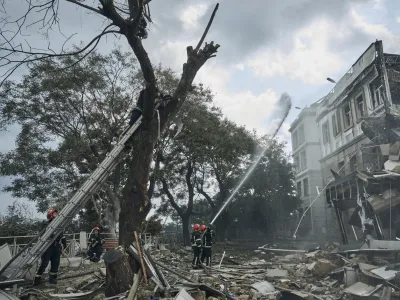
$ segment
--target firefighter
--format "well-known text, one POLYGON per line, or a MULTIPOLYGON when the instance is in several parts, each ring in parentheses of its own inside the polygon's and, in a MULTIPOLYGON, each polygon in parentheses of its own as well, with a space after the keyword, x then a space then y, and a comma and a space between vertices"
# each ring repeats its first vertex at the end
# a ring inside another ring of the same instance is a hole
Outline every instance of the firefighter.
POLYGON ((100 233, 100 229, 97 225, 93 228, 93 232, 90 236, 90 245, 87 254, 91 262, 98 262, 100 259, 102 252, 103 254, 103 250, 102 246, 105 240, 101 238, 100 233))
MULTIPOLYGON (((41 282, 42 276, 47 267, 50 261, 51 265, 49 275, 49 284, 57 284, 57 275, 60 263, 60 259, 63 251, 66 247, 66 239, 62 232, 49 247, 44 253, 41 258, 41 263, 35 277, 34 281, 34 285, 39 285, 41 282)), ((48 223, 50 224, 54 219, 57 215, 57 210, 53 208, 48 211, 47 216, 48 223)))
POLYGON ((198 224, 194 224, 192 233, 191 234, 191 243, 193 251, 193 255, 194 255, 192 263, 192 268, 195 269, 200 267, 200 263, 201 245, 201 238, 200 225, 198 224))
POLYGON ((202 251, 201 260, 202 264, 204 264, 204 260, 206 260, 206 266, 211 267, 211 263, 212 247, 213 243, 212 238, 214 235, 213 231, 208 226, 207 228, 205 224, 200 226, 200 230, 202 233, 202 251))

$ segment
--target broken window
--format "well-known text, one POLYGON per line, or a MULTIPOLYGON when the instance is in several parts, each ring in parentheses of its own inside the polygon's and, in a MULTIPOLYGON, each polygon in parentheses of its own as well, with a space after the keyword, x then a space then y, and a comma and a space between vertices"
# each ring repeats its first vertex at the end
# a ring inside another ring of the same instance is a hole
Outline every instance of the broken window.
POLYGON ((302 185, 301 181, 298 181, 297 184, 297 193, 298 197, 302 197, 302 185))
POLYGON ((330 142, 329 125, 328 121, 326 121, 322 126, 323 143, 324 145, 330 142))
POLYGON ((383 104, 383 88, 380 80, 378 76, 369 86, 369 87, 372 99, 372 108, 375 109, 379 107, 379 106, 383 104))
POLYGON ((338 110, 333 114, 332 119, 332 121, 333 133, 335 137, 340 134, 342 130, 341 125, 341 123, 340 110, 338 110))
POLYGON ((356 98, 357 115, 359 119, 360 118, 366 115, 366 110, 364 98, 362 94, 356 98))
POLYGON ((305 170, 303 169, 307 168, 307 159, 305 150, 304 149, 301 153, 300 151, 300 170, 305 170))
POLYGON ((343 108, 344 127, 346 129, 351 126, 353 125, 352 115, 351 104, 349 101, 343 108))
POLYGON ((305 140, 304 130, 304 126, 302 124, 300 127, 299 125, 298 134, 298 144, 301 145, 305 140))
POLYGON ((357 158, 355 155, 351 157, 350 160, 349 165, 350 163, 350 171, 353 172, 357 170, 357 158))
POLYGON ((303 181, 304 196, 309 196, 309 189, 308 178, 305 178, 303 181))

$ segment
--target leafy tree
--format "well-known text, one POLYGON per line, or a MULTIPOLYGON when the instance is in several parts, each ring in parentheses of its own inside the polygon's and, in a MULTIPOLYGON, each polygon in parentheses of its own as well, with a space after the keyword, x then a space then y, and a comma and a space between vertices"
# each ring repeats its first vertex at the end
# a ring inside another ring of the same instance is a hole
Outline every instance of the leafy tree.
MULTIPOLYGON (((251 160, 256 144, 254 133, 249 132, 243 127, 239 127, 233 122, 222 118, 222 115, 212 124, 211 129, 205 137, 204 143, 204 164, 201 177, 197 186, 197 190, 203 197, 211 207, 211 215, 208 221, 217 213, 229 196, 235 187, 238 180, 244 173, 251 160)), ((219 216, 215 224, 217 228, 216 232, 218 241, 224 241, 226 229, 232 220, 229 206, 219 216)))
MULTIPOLYGON (((159 120, 154 113, 158 82, 157 75, 141 40, 147 38, 147 22, 151 22, 150 15, 149 0, 131 0, 123 1, 99 0, 95 5, 73 0, 67 0, 68 4, 84 9, 93 13, 104 20, 105 28, 83 47, 70 51, 66 51, 63 44, 60 51, 56 52, 47 45, 47 49, 38 49, 29 45, 27 49, 21 41, 25 28, 32 28, 47 37, 53 26, 57 26, 59 19, 65 15, 63 11, 59 10, 60 0, 47 0, 33 3, 29 2, 26 11, 21 13, 21 18, 14 22, 5 16, 0 22, 0 35, 2 47, 1 61, 3 70, 1 85, 21 65, 27 62, 34 62, 63 57, 70 61, 64 70, 73 69, 77 61, 72 58, 79 54, 81 60, 97 46, 101 38, 108 34, 120 36, 126 41, 138 60, 143 78, 146 83, 143 106, 143 122, 140 137, 132 138, 131 160, 126 169, 127 174, 126 181, 119 183, 124 186, 120 203, 119 220, 119 243, 127 247, 133 242, 133 231, 139 229, 152 207, 147 187, 149 182, 154 150, 159 136, 158 129, 164 132, 186 99, 192 87, 193 81, 197 73, 207 60, 215 56, 219 45, 212 42, 201 48, 217 9, 218 4, 213 13, 204 33, 196 47, 187 46, 187 61, 183 66, 182 75, 177 85, 172 88, 172 98, 159 113, 159 120)), ((79 131, 76 122, 81 117, 75 114, 62 116, 66 121, 69 128, 77 132, 73 135, 64 136, 76 147, 89 152, 92 149, 83 148, 75 139, 79 131)), ((19 138, 25 138, 32 132, 34 136, 27 142, 34 142, 37 151, 43 150, 36 145, 49 142, 40 135, 35 128, 28 125, 23 125, 23 133, 19 138)), ((64 105, 69 105, 68 101, 63 102, 62 95, 56 93, 53 97, 58 98, 54 109, 49 108, 51 113, 47 118, 59 116, 57 110, 64 105)), ((120 282, 116 281, 110 291, 125 291, 126 287, 120 282)), ((58 195, 63 195, 68 198, 68 186, 63 185, 59 189, 58 195)), ((91 166, 92 161, 85 161, 75 168, 91 166)), ((129 269, 122 276, 126 278, 133 277, 129 269)), ((44 178, 47 182, 52 181, 53 176, 59 176, 58 172, 54 172, 51 178, 44 178)), ((115 120, 113 115, 106 116, 113 119, 113 126, 122 119, 115 120)), ((68 170, 72 176, 76 176, 76 168, 68 170)), ((102 136, 105 140, 100 139, 96 142, 109 141, 108 137, 102 136)), ((97 126, 97 134, 105 129, 97 126)), ((34 184, 44 184, 33 178, 34 184)), ((123 84, 130 85, 129 79, 123 84)), ((87 69, 85 73, 90 73, 91 69, 87 69)), ((59 133, 64 135, 64 129, 59 133)), ((25 148, 31 147, 27 144, 25 148)))
POLYGON ((0 227, 1 236, 12 236, 31 235, 36 233, 42 229, 45 222, 45 220, 41 221, 33 220, 32 215, 27 204, 19 201, 14 201, 13 204, 7 207, 7 213, 4 217, 4 221, 0 227))
MULTIPOLYGON (((239 173, 240 164, 253 146, 253 139, 246 130, 223 118, 220 110, 212 105, 212 98, 208 91, 203 91, 194 101, 187 101, 182 110, 183 131, 174 139, 170 138, 173 133, 167 135, 157 161, 162 164, 159 174, 160 180, 159 190, 163 203, 158 212, 169 210, 166 201, 175 211, 182 221, 184 244, 189 245, 189 224, 191 217, 196 218, 198 213, 193 210, 196 199, 205 197, 208 204, 215 210, 224 199, 218 201, 217 189, 222 186, 222 193, 225 192, 225 181, 229 177, 239 173), (215 189, 206 194, 206 188, 215 189), (222 185, 217 185, 219 180, 222 185), (216 196, 217 200, 211 199, 216 196), (200 95, 205 96, 201 99, 200 95), (203 99, 204 102, 198 101, 203 99), (218 170, 217 174, 214 170, 218 170)), ((209 213, 207 219, 209 223, 211 214, 209 213)))
MULTIPOLYGON (((29 65, 29 72, 20 83, 8 82, 7 91, 0 103, 2 111, 1 122, 3 126, 18 123, 22 129, 16 141, 16 149, 1 155, 1 175, 17 177, 4 189, 17 197, 24 197, 36 202, 39 211, 44 212, 51 206, 62 206, 66 202, 112 148, 115 141, 127 123, 133 96, 137 94, 141 88, 142 78, 136 62, 130 54, 116 50, 105 56, 93 52, 84 60, 80 57, 61 57, 55 60, 38 61, 29 65), (72 63, 76 64, 68 68, 72 63)), ((107 201, 104 205, 111 225, 117 223, 119 200, 122 193, 119 180, 120 176, 116 173, 103 187, 100 192, 107 201), (110 213, 116 210, 115 214, 110 213)))
MULTIPOLYGON (((18 123, 22 129, 16 141, 16 149, 0 155, 0 171, 2 176, 11 176, 15 178, 10 185, 5 187, 5 191, 10 192, 16 197, 23 197, 35 202, 39 211, 44 212, 51 206, 62 207, 87 177, 94 171, 98 164, 112 148, 120 134, 127 125, 132 101, 140 91, 143 81, 142 74, 135 59, 128 53, 121 53, 118 49, 106 56, 93 52, 84 60, 79 57, 61 57, 56 60, 49 60, 32 63, 29 67, 29 72, 20 83, 8 82, 7 91, 0 100, 2 114, 0 121, 3 126, 18 123), (72 60, 77 63, 67 69, 72 60)), ((109 179, 86 205, 85 210, 80 213, 82 220, 81 224, 87 229, 100 224, 115 234, 115 225, 119 219, 121 200, 123 196, 123 185, 127 183, 128 172, 134 155, 127 155, 109 179)), ((159 88, 169 94, 177 82, 177 78, 171 70, 159 66, 154 69, 159 79, 159 88)), ((199 99, 199 95, 208 96, 201 87, 190 92, 189 97, 199 99)), ((155 179, 153 175, 147 197, 151 198, 155 179)))
POLYGON ((286 224, 296 210, 301 202, 294 192, 295 188, 293 185, 294 174, 292 165, 289 160, 289 156, 284 151, 285 144, 274 140, 263 139, 260 144, 261 147, 267 147, 263 156, 254 171, 249 177, 238 195, 237 200, 232 202, 232 212, 236 217, 236 221, 243 228, 256 228, 265 233, 271 234, 277 231, 279 225, 286 224))
POLYGON ((155 235, 159 234, 163 231, 163 227, 162 220, 156 215, 152 215, 149 219, 145 221, 145 228, 144 232, 148 233, 154 236, 155 235))

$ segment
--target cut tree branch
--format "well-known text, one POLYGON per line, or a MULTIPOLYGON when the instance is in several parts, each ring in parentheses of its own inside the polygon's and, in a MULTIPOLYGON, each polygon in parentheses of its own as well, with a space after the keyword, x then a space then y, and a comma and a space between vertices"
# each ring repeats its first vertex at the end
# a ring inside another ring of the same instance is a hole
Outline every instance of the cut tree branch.
POLYGON ((215 56, 220 45, 214 43, 206 44, 201 50, 200 48, 210 28, 215 16, 216 11, 220 5, 217 4, 205 30, 195 50, 192 46, 187 46, 187 62, 183 66, 183 72, 180 80, 172 98, 173 99, 162 113, 162 120, 161 124, 162 132, 166 128, 168 120, 172 119, 176 114, 180 107, 183 103, 192 87, 193 81, 197 73, 207 60, 215 56))
POLYGON ((212 14, 205 30, 198 44, 195 49, 195 52, 198 52, 200 48, 203 43, 206 36, 210 28, 215 17, 215 15, 219 7, 219 3, 217 3, 212 14))
POLYGON ((84 4, 80 2, 79 2, 76 0, 66 0, 66 1, 77 5, 87 9, 91 11, 95 12, 101 15, 104 15, 102 11, 98 9, 92 7, 84 4))

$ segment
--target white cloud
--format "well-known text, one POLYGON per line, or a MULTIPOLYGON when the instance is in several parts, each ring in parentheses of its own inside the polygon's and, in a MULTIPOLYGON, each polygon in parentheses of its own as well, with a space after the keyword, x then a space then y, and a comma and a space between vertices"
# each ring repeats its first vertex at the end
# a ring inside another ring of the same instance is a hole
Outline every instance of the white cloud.
POLYGON ((276 49, 266 48, 260 51, 246 62, 252 68, 257 76, 262 77, 269 77, 278 76, 301 80, 305 83, 312 84, 321 83, 325 81, 327 74, 331 74, 341 69, 343 63, 339 55, 329 50, 329 42, 333 39, 344 39, 351 34, 344 26, 338 29, 338 25, 326 20, 319 20, 314 22, 309 26, 295 33, 293 39, 293 48, 289 51, 285 51, 281 49, 276 49))
POLYGON ((400 37, 392 32, 386 27, 382 24, 376 24, 368 23, 364 17, 360 15, 354 10, 351 11, 351 14, 353 27, 362 32, 368 36, 370 36, 370 41, 374 41, 377 39, 382 40, 384 49, 385 52, 398 53, 399 51, 400 37))
POLYGON ((198 4, 196 5, 192 5, 188 6, 181 10, 179 17, 180 21, 183 23, 184 27, 185 30, 189 31, 197 28, 199 19, 204 15, 207 10, 208 6, 209 5, 203 4, 198 4))
POLYGON ((396 20, 397 23, 400 23, 400 17, 397 17, 396 20))
POLYGON ((270 116, 278 99, 277 93, 273 90, 268 88, 262 93, 257 95, 248 90, 246 91, 233 93, 228 90, 227 85, 230 79, 230 73, 234 71, 235 65, 231 70, 230 68, 224 69, 218 67, 216 61, 209 61, 200 71, 196 79, 197 82, 201 82, 210 87, 215 94, 215 102, 222 110, 227 117, 240 125, 244 125, 250 130, 255 129, 261 133, 267 133, 270 128, 265 125, 266 121, 270 116))
POLYGON ((385 10, 385 8, 384 1, 386 0, 373 0, 373 9, 378 10, 385 10))
MULTIPOLYGON (((241 64, 223 68, 218 64, 218 57, 210 59, 199 71, 195 79, 197 83, 201 82, 207 86, 209 86, 215 95, 215 104, 219 106, 227 117, 241 125, 245 125, 249 129, 255 129, 262 133, 266 133, 270 129, 265 126, 265 122, 269 115, 272 111, 279 96, 271 89, 267 89, 261 95, 256 95, 250 91, 246 91, 235 93, 230 92, 227 86, 231 78, 231 72, 234 72, 241 64)), ((155 63, 162 62, 165 66, 170 67, 175 70, 180 74, 182 69, 182 65, 186 60, 186 47, 193 44, 197 41, 162 41, 159 50, 151 52, 151 57, 155 63)))

